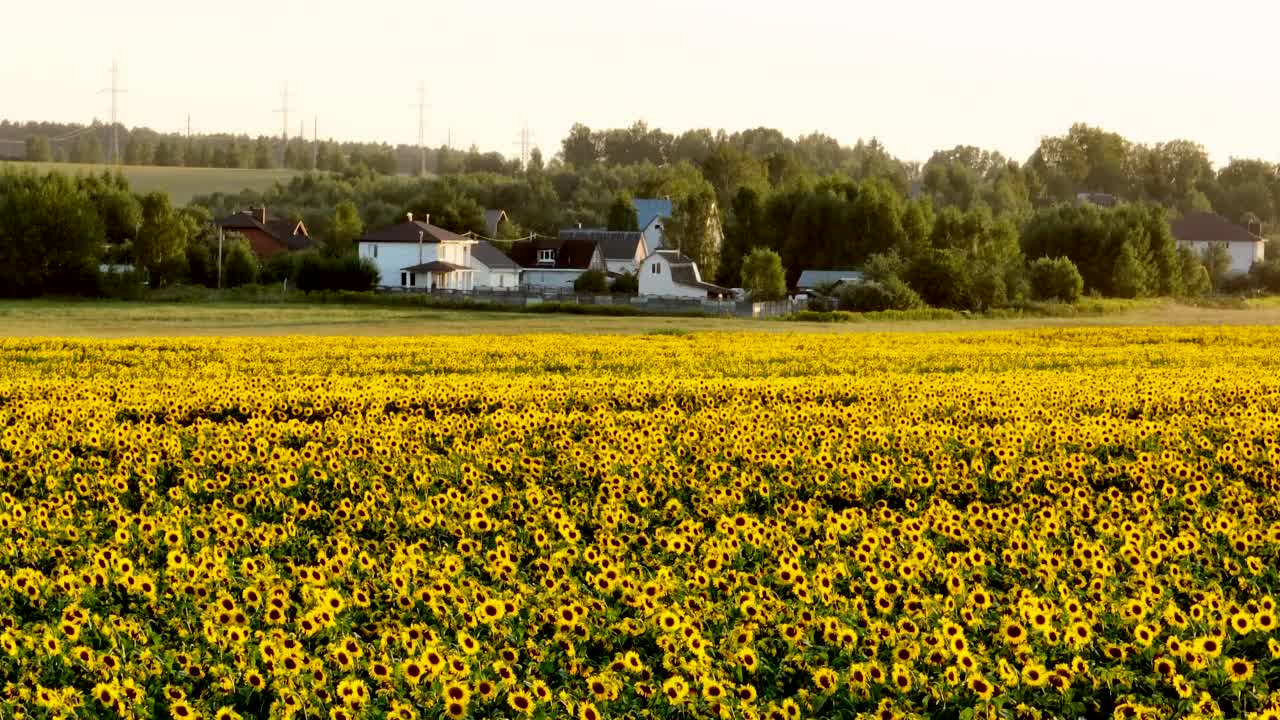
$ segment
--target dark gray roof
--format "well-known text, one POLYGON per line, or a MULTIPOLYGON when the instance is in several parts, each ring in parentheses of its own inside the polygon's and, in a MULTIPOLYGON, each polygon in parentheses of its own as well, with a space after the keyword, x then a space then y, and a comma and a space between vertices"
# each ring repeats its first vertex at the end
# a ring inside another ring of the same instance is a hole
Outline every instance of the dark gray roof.
POLYGON ((797 282, 797 287, 803 289, 811 289, 823 285, 847 282, 859 282, 863 277, 861 272, 849 270, 803 270, 797 282))
POLYGON ((472 258, 491 269, 518 269, 519 265, 494 245, 486 241, 481 241, 472 247, 472 258))
POLYGON ((727 288, 700 280, 695 261, 676 250, 659 250, 655 252, 669 262, 671 279, 677 284, 699 288, 716 294, 728 294, 732 292, 727 288))
POLYGON ((643 235, 637 231, 614 231, 599 229, 565 229, 558 232, 561 240, 584 240, 596 243, 600 248, 606 260, 634 260, 638 249, 643 241, 643 235))
POLYGON ((1208 212, 1196 212, 1183 216, 1171 225, 1172 233, 1177 240, 1187 242, 1263 242, 1263 238, 1253 234, 1247 229, 1231 222, 1223 216, 1208 212))
POLYGON ((437 243, 447 241, 470 241, 470 239, 439 227, 418 221, 405 222, 367 233, 360 238, 360 242, 409 243, 416 243, 420 241, 427 243, 437 243))
POLYGON ((400 269, 403 271, 410 272, 450 272, 458 270, 467 270, 471 268, 452 263, 436 260, 400 269))
POLYGON ((487 234, 491 237, 496 237, 501 221, 507 217, 505 211, 500 209, 485 209, 483 213, 487 234))

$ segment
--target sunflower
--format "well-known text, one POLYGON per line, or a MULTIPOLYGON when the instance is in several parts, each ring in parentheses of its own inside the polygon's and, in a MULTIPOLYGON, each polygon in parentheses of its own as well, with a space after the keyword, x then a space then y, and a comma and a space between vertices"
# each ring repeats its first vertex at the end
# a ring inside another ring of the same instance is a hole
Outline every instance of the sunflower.
POLYGON ((1233 658, 1225 661, 1224 666, 1231 681, 1237 683, 1246 681, 1253 677, 1254 671, 1254 664, 1248 660, 1237 658, 1233 658))
POLYGON ((528 716, 533 714, 536 709, 536 704, 532 695, 524 690, 515 690, 507 694, 507 705, 513 710, 523 715, 528 716))

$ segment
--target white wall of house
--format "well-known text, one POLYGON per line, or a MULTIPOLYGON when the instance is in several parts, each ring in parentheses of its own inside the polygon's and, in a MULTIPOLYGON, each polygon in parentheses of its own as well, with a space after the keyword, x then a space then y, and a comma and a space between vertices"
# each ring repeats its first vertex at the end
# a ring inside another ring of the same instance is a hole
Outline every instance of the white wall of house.
MULTIPOLYGON (((1230 242, 1225 244, 1228 249, 1231 259, 1229 272, 1234 273, 1247 273, 1254 263, 1264 260, 1265 254, 1265 242, 1230 242)), ((1190 247, 1197 255, 1203 257, 1213 243, 1206 241, 1180 241, 1179 244, 1190 247)))
MULTIPOLYGON (((663 230, 665 219, 661 217, 655 217, 646 227, 641 229, 641 231, 647 251, 651 252, 664 247, 663 240, 664 239, 663 230)), ((637 259, 643 261, 643 257, 637 259)))
POLYGON ((480 289, 515 289, 519 287, 521 271, 517 268, 490 268, 480 261, 473 259, 471 266, 475 269, 474 282, 474 287, 480 289))
POLYGON ((638 295, 646 296, 692 298, 707 298, 707 293, 706 289, 679 284, 673 281, 671 274, 671 267, 667 260, 661 255, 653 254, 643 260, 638 277, 638 295))
POLYGON ((580 269, 525 268, 521 274, 521 286, 534 289, 572 290, 575 280, 585 271, 580 269))
POLYGON ((358 250, 360 257, 370 259, 379 270, 379 286, 431 288, 433 279, 437 289, 472 289, 474 272, 460 271, 444 274, 434 273, 415 273, 413 279, 401 269, 438 260, 466 267, 471 265, 470 243, 447 242, 443 243, 377 243, 361 241, 358 250))

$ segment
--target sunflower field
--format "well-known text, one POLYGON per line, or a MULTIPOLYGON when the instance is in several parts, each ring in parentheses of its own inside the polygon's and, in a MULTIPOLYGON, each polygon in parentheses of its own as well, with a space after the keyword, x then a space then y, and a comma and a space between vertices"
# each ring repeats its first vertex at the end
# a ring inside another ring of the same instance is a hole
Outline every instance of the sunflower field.
POLYGON ((0 718, 578 718, 1280 718, 1280 329, 1127 329, 847 336, 736 334, 562 337, 0 340, 0 718))

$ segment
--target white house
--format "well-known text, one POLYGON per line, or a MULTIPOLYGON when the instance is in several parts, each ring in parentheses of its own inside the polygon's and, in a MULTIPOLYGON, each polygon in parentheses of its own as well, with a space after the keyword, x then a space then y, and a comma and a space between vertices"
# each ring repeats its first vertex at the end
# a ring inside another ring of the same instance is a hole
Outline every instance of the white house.
POLYGON ((644 238, 647 250, 651 252, 664 247, 664 227, 666 220, 673 215, 673 205, 670 199, 637 198, 632 201, 637 213, 637 226, 644 238))
POLYGON ((1253 222, 1249 228, 1240 226, 1215 213, 1199 212, 1188 214, 1174 222, 1171 229, 1179 245, 1191 248, 1198 255, 1203 256, 1211 246, 1220 244, 1226 247, 1231 259, 1229 271, 1234 274, 1247 273, 1255 262, 1263 261, 1265 254, 1265 241, 1261 236, 1261 225, 1253 222))
POLYGON ((472 267, 474 271, 473 287, 477 289, 519 289, 521 269, 518 264, 499 249, 487 241, 480 241, 472 249, 472 267))
POLYGON ((472 267, 472 250, 477 241, 430 224, 428 215, 426 221, 413 221, 411 212, 406 222, 369 233, 358 240, 359 255, 372 261, 379 271, 378 286, 413 288, 469 290, 474 287, 474 271, 472 267))
POLYGON ((589 240, 538 237, 513 243, 510 255, 521 268, 521 286, 534 289, 571 290, 576 279, 588 270, 607 271, 607 265, 602 251, 596 243, 589 240))
POLYGON ((646 241, 642 233, 631 231, 614 231, 595 229, 568 229, 559 231, 560 240, 582 240, 596 243, 603 253, 608 274, 635 274, 640 264, 649 253, 646 241))
POLYGON ((639 296, 671 297, 704 299, 710 297, 728 297, 732 295, 731 290, 703 281, 696 263, 676 250, 659 250, 652 253, 642 261, 641 269, 638 278, 639 296))

